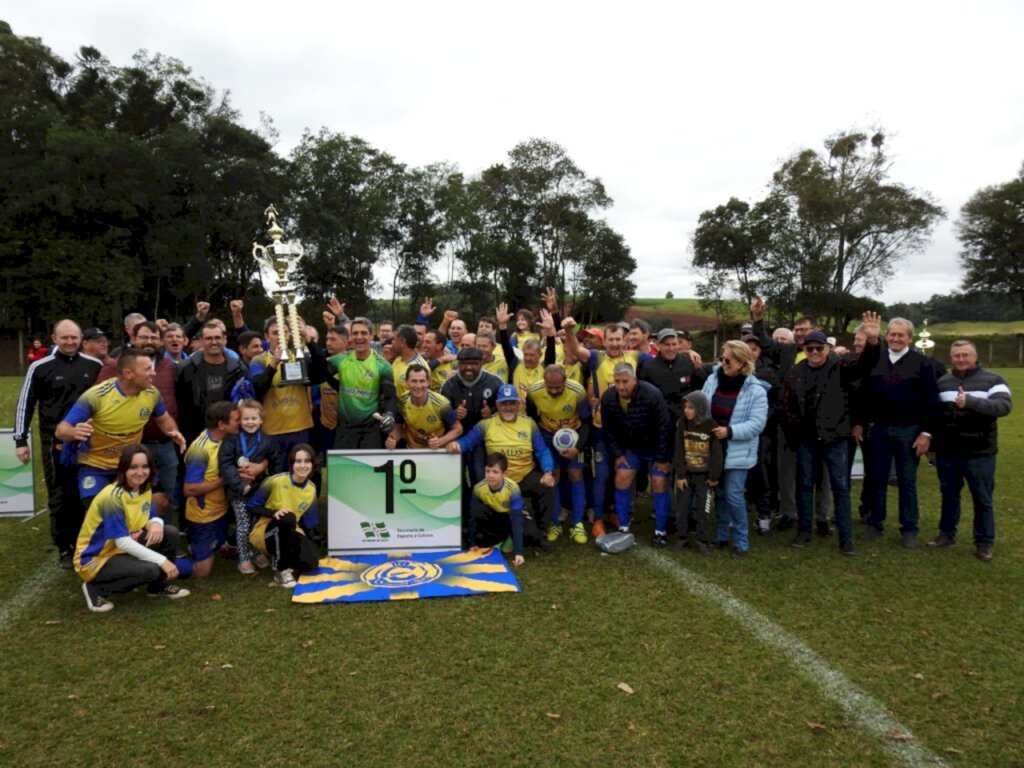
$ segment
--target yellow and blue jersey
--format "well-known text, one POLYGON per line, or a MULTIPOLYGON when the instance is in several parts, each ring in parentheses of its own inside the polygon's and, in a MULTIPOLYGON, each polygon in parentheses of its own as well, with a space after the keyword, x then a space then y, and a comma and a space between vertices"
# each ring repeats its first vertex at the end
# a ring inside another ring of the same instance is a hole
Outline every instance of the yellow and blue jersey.
POLYGON ((433 366, 430 373, 430 389, 435 392, 440 392, 441 388, 451 373, 456 369, 456 365, 455 361, 451 361, 444 363, 438 363, 435 361, 430 361, 433 366))
POLYGON ((567 365, 565 362, 565 351, 563 344, 557 344, 555 354, 555 362, 563 367, 568 378, 582 385, 584 384, 584 370, 583 365, 579 360, 567 365))
MULTIPOLYGON (((591 373, 591 384, 593 391, 593 396, 599 401, 607 389, 613 388, 614 367, 621 362, 628 362, 633 366, 634 371, 638 371, 639 363, 650 356, 634 350, 624 350, 621 356, 612 358, 605 351, 597 350, 592 350, 588 362, 591 373)), ((595 427, 602 427, 600 409, 597 409, 593 414, 593 423, 595 427)))
POLYGON ((494 356, 491 361, 483 364, 482 369, 498 377, 504 383, 508 383, 509 379, 509 369, 504 357, 498 358, 496 349, 494 356))
POLYGON ((114 483, 103 488, 93 499, 85 515, 76 545, 74 557, 74 569, 84 581, 91 581, 110 558, 124 552, 114 544, 117 539, 127 535, 137 539, 151 518, 156 516, 152 503, 152 491, 133 493, 114 483))
POLYGON ((524 506, 523 498, 518 484, 506 477, 498 489, 492 489, 486 480, 479 481, 473 488, 473 496, 493 511, 503 514, 508 514, 513 511, 523 512, 524 506))
POLYGON ((73 426, 92 418, 94 431, 89 440, 82 443, 78 451, 78 463, 106 470, 116 470, 123 447, 141 441, 143 429, 152 416, 162 416, 166 411, 161 395, 156 388, 150 387, 133 396, 125 395, 116 378, 106 380, 86 390, 70 409, 64 420, 73 426))
POLYGON ((337 391, 326 383, 319 386, 320 404, 320 422, 322 427, 329 430, 333 430, 336 426, 338 419, 338 406, 339 396, 337 391))
MULTIPOLYGON (((275 370, 271 384, 263 398, 262 403, 264 411, 263 420, 263 431, 270 435, 288 434, 312 428, 312 401, 309 387, 305 385, 296 385, 280 386, 283 365, 278 365, 275 370)), ((265 352, 253 358, 249 365, 248 378, 251 380, 264 374, 273 358, 273 353, 265 352)))
POLYGON ((505 422, 498 414, 479 422, 467 435, 458 439, 461 450, 465 452, 474 448, 482 442, 488 454, 495 452, 503 453, 508 461, 507 476, 516 482, 520 481, 533 470, 535 457, 543 472, 550 472, 554 469, 553 457, 545 444, 538 425, 531 419, 522 414, 518 414, 512 422, 505 422))
POLYGON ((527 368, 525 364, 520 362, 513 371, 511 383, 517 388, 519 395, 519 408, 522 413, 526 413, 526 399, 528 391, 531 387, 539 382, 543 384, 544 366, 539 364, 533 368, 527 368))
POLYGON ((400 356, 396 356, 391 365, 397 398, 408 392, 408 388, 405 378, 407 369, 414 364, 419 364, 429 371, 430 370, 428 362, 422 355, 417 352, 409 361, 404 361, 400 356))
POLYGON ((419 405, 413 402, 411 393, 407 393, 399 398, 396 422, 404 425, 406 441, 409 448, 429 448, 428 441, 431 436, 440 436, 453 426, 456 420, 455 414, 447 398, 428 389, 426 403, 419 405))
MULTIPOLYGON (((204 431, 189 447, 185 455, 184 483, 200 483, 221 478, 218 461, 221 442, 213 439, 208 430, 204 431)), ((219 519, 227 510, 228 505, 224 487, 223 486, 201 496, 189 496, 186 502, 186 519, 191 522, 200 523, 208 523, 219 519)))
MULTIPOLYGON (((318 524, 317 494, 315 485, 308 479, 301 485, 295 483, 288 471, 267 477, 246 504, 252 510, 263 508, 275 511, 290 510, 303 525, 296 527, 297 532, 303 533, 303 528, 313 528, 318 524)), ((271 518, 261 516, 257 518, 250 533, 250 543, 264 554, 268 554, 265 541, 265 534, 271 518)))
POLYGON ((590 405, 586 390, 579 383, 567 378, 562 392, 556 397, 552 397, 543 381, 533 385, 526 395, 532 411, 536 412, 536 416, 542 429, 551 434, 564 427, 579 431, 584 420, 590 419, 590 405))

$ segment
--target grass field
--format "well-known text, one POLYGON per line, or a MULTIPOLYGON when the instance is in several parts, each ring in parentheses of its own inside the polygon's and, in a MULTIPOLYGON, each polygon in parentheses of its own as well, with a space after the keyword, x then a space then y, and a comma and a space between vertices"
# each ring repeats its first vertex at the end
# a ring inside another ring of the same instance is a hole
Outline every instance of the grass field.
POLYGON ((965 322, 941 323, 928 326, 929 331, 936 334, 949 336, 956 335, 969 338, 980 336, 1005 335, 1013 336, 1024 333, 1024 321, 1000 322, 965 322))
MULTIPOLYGON (((714 311, 703 309, 700 304, 700 300, 696 298, 664 299, 643 298, 635 300, 634 306, 641 307, 645 310, 653 312, 680 313, 714 317, 714 311)), ((730 316, 734 319, 746 319, 749 315, 749 311, 742 301, 730 301, 725 303, 730 312, 730 316)))
MULTIPOLYGON (((1018 766, 1024 764, 1024 527, 1021 515, 1024 414, 1019 410, 1002 421, 998 480, 996 561, 986 565, 972 557, 969 512, 959 546, 942 552, 903 550, 892 533, 879 544, 860 543, 858 558, 842 558, 833 540, 818 539, 805 551, 790 550, 788 534, 754 540, 747 560, 650 550, 646 545, 650 522, 640 526, 641 548, 612 558, 562 540, 551 557, 532 554, 518 573, 522 594, 313 607, 292 607, 284 590, 267 588, 268 576, 242 577, 225 561, 182 602, 151 601, 140 594, 115 598, 116 611, 98 616, 85 611, 77 577, 56 570, 45 515, 27 522, 0 520, 0 765, 293 766, 689 765, 702 766, 1018 766)), ((933 535, 939 512, 934 470, 920 469, 923 537, 933 535)), ((9 422, 18 381, 0 378, 0 412, 9 422)), ((1004 371, 1015 393, 1024 391, 1024 370, 1004 371)))

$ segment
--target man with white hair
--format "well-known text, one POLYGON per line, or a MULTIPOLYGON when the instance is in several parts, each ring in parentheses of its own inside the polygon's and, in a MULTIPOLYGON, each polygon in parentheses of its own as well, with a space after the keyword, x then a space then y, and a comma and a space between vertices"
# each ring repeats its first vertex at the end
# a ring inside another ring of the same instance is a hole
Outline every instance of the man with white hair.
POLYGON ((995 534, 993 499, 997 446, 997 420, 1012 411, 1011 393, 1004 379, 978 364, 976 347, 971 341, 959 340, 951 344, 950 357, 953 370, 940 378, 937 383, 941 407, 934 438, 936 462, 942 500, 938 536, 927 545, 934 550, 954 545, 961 511, 960 496, 965 480, 973 498, 974 512, 973 532, 976 557, 987 562, 992 560, 995 534))
POLYGON ((886 515, 886 496, 890 465, 895 461, 899 498, 899 515, 902 545, 907 548, 914 548, 918 545, 919 513, 916 481, 919 458, 930 450, 938 409, 938 394, 934 367, 924 355, 912 348, 913 324, 905 318, 894 318, 889 321, 886 337, 887 348, 863 381, 863 396, 873 417, 870 435, 871 475, 875 493, 864 539, 881 539, 886 515))

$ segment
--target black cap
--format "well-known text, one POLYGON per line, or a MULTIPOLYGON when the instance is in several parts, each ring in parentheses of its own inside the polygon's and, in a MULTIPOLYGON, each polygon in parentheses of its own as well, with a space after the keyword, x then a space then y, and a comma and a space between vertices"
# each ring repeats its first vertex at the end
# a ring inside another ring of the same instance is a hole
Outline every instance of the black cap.
POLYGON ((744 342, 755 342, 760 348, 761 344, 759 337, 755 334, 747 332, 741 334, 740 340, 744 342))
POLYGON ((95 340, 102 337, 109 339, 109 336, 103 329, 96 327, 86 329, 83 333, 83 340, 95 340))
POLYGON ((458 361, 482 361, 483 357, 482 351, 475 347, 464 347, 458 351, 457 356, 456 355, 458 361))

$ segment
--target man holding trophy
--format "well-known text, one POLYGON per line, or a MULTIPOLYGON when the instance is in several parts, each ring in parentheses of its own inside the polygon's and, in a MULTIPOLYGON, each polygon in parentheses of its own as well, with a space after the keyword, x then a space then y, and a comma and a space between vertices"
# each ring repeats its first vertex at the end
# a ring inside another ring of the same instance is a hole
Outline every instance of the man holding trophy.
POLYGON ((269 226, 268 233, 272 241, 269 245, 254 244, 253 255, 261 262, 269 266, 276 280, 276 288, 272 291, 275 301, 275 314, 264 322, 264 335, 269 345, 269 351, 255 357, 249 364, 249 378, 253 385, 256 399, 262 402, 264 410, 263 432, 275 443, 282 466, 294 444, 310 443, 310 433, 313 426, 310 386, 326 380, 326 359, 316 345, 311 343, 315 336, 314 329, 306 326, 297 313, 295 303, 295 289, 289 274, 304 254, 300 241, 283 241, 284 231, 277 223, 277 210, 271 204, 265 212, 269 226))

